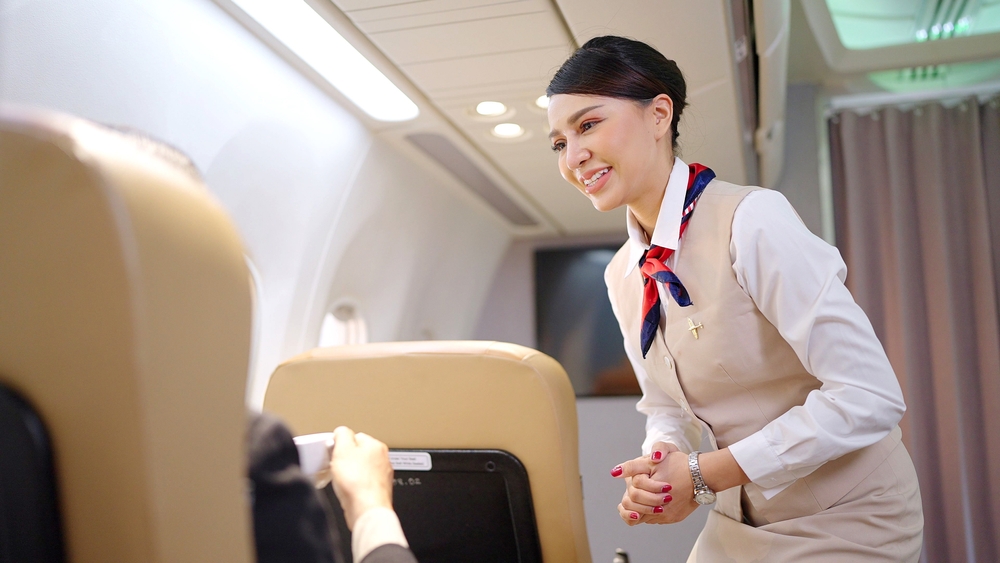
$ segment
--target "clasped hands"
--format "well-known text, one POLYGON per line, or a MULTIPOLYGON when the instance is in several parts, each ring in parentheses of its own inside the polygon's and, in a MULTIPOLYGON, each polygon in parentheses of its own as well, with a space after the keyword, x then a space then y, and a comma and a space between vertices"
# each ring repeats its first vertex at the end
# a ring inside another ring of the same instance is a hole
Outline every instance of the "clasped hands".
POLYGON ((682 521, 699 506, 694 500, 693 485, 688 464, 688 456, 671 443, 657 442, 652 447, 651 454, 627 461, 611 470, 612 477, 624 479, 627 486, 618 510, 621 517, 629 526, 643 523, 666 524, 682 521))

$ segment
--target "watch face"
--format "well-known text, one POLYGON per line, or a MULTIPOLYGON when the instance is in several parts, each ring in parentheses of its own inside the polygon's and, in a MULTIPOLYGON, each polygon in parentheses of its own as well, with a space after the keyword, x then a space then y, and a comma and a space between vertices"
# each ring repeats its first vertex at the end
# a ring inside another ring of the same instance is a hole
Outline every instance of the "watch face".
POLYGON ((700 505, 708 505, 716 502, 716 494, 709 492, 704 492, 696 495, 694 500, 700 505))

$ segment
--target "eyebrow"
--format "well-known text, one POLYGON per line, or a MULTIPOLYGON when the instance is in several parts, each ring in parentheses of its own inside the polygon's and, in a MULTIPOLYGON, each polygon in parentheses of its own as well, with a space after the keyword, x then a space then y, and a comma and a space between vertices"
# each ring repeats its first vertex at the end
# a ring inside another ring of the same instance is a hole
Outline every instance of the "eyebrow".
MULTIPOLYGON (((582 109, 576 112, 570 116, 569 123, 572 124, 579 120, 583 115, 592 110, 598 108, 603 107, 603 103, 598 105, 590 106, 582 109)), ((550 139, 560 134, 559 130, 554 130, 550 132, 549 137, 550 139)))

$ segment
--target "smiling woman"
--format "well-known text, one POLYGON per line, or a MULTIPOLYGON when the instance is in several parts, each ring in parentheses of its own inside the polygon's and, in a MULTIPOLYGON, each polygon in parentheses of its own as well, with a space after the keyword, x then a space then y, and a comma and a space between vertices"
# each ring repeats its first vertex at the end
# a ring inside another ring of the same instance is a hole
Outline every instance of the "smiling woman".
POLYGON ((584 44, 558 71, 548 89, 550 136, 562 176, 603 211, 626 206, 629 238, 609 264, 604 279, 643 395, 636 407, 648 417, 643 456, 614 467, 611 476, 627 478, 627 489, 617 510, 625 523, 674 523, 685 519, 700 505, 715 505, 688 561, 730 561, 734 549, 755 554, 758 561, 917 561, 921 548, 922 516, 916 475, 897 426, 905 408, 898 381, 867 318, 844 286, 845 269, 838 251, 810 233, 780 193, 718 181, 710 168, 676 159, 677 124, 685 103, 685 81, 674 63, 644 43, 618 37, 599 37, 584 44), (703 454, 695 450, 705 429, 714 451, 703 454))
POLYGON ((607 211, 628 204, 644 227, 651 231, 670 170, 670 160, 662 157, 671 152, 669 128, 672 105, 669 97, 662 95, 645 104, 611 97, 585 95, 553 96, 549 109, 553 148, 559 155, 559 167, 563 178, 587 195, 598 210, 607 211))

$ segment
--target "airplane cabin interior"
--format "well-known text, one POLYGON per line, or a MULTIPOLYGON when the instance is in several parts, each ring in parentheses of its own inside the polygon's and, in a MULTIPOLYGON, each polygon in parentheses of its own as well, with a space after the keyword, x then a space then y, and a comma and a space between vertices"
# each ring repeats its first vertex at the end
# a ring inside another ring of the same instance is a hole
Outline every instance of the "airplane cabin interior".
MULTIPOLYGON (((846 285, 880 341, 907 405, 899 427, 917 476, 923 513, 921 563, 1000 561, 1000 206, 1000 0, 0 0, 0 562, 255 562, 245 441, 248 410, 276 414, 296 436, 324 433, 345 425, 385 442, 395 470, 393 503, 411 548, 419 561, 686 562, 713 508, 703 505, 678 524, 627 526, 617 508, 625 488, 607 471, 642 454, 648 419, 635 405, 648 390, 626 348, 604 273, 629 236, 625 206, 602 212, 563 179, 550 138, 547 86, 564 61, 591 38, 613 34, 645 42, 678 64, 686 85, 686 103, 678 128, 678 162, 708 165, 720 181, 780 192, 808 232, 834 247, 846 266, 846 285)), ((772 561, 765 546, 742 546, 729 561, 772 561)), ((332 485, 319 492, 333 508, 331 525, 349 534, 332 485)), ((701 420, 701 451, 718 450, 712 426, 701 420)), ((713 334, 688 318, 691 339, 713 334)), ((806 370, 822 342, 799 357, 806 370)))

